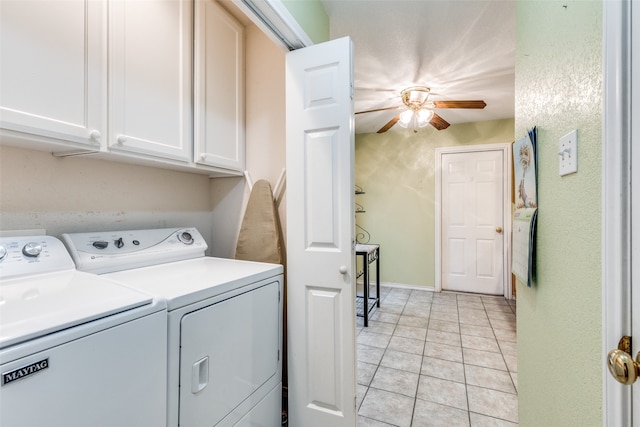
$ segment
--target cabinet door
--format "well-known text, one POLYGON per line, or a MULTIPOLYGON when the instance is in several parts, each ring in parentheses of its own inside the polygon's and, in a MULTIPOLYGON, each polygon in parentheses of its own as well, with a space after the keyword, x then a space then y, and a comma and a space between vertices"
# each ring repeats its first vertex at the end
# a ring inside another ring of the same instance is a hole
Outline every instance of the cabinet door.
POLYGON ((241 171, 245 168, 244 70, 244 38, 243 27, 220 6, 214 0, 196 0, 195 21, 195 122, 194 161, 199 164, 226 168, 241 171))
POLYGON ((171 0, 135 1, 114 0, 109 2, 109 59, 109 146, 113 152, 139 153, 157 157, 189 161, 192 143, 191 108, 191 72, 192 2, 171 0))
POLYGON ((103 41, 105 6, 104 1, 76 0, 63 2, 2 0, 0 8, 0 128, 15 132, 3 133, 2 139, 6 141, 9 134, 19 135, 32 139, 34 135, 57 139, 75 147, 87 145, 95 149, 100 146, 100 140, 106 131, 104 102, 105 94, 104 46, 103 41))

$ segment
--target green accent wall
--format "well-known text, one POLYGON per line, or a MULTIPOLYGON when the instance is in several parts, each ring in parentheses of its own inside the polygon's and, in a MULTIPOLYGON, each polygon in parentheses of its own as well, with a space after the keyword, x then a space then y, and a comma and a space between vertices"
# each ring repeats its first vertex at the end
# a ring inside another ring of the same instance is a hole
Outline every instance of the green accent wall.
POLYGON ((322 4, 319 0, 281 0, 283 4, 289 11, 315 44, 330 40, 329 29, 329 18, 322 4))
MULTIPOLYGON (((381 278, 383 282, 414 286, 434 287, 435 277, 435 148, 440 147, 514 142, 514 120, 508 119, 452 125, 441 132, 430 126, 414 132, 410 129, 379 134, 357 134, 355 145, 355 181, 366 193, 355 197, 357 202, 367 213, 356 214, 356 223, 371 233, 370 243, 380 243, 381 265, 381 278)), ((356 233, 363 231, 356 227, 356 233)))
POLYGON ((515 113, 516 138, 523 136, 530 127, 538 126, 538 192, 537 277, 532 288, 517 282, 517 301, 519 426, 526 427, 602 426, 601 271, 601 191, 602 99, 602 2, 587 0, 517 1, 517 23, 515 113), (558 139, 573 129, 578 129, 578 173, 561 177, 558 172, 558 139))

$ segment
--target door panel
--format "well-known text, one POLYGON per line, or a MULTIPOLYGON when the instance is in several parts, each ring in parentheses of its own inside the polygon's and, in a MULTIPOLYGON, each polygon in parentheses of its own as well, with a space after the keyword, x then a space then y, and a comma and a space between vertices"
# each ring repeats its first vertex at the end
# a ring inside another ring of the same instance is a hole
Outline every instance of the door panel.
POLYGON ((503 234, 496 229, 504 226, 503 160, 503 150, 486 150, 488 151, 449 153, 443 155, 441 164, 442 206, 442 289, 449 290, 493 294, 504 294, 503 279, 504 260, 503 253, 503 234))
POLYGON ((348 37, 290 52, 287 56, 286 72, 287 134, 287 230, 289 405, 289 424, 299 426, 352 426, 356 424, 355 405, 355 270, 353 238, 354 232, 354 192, 353 167, 354 145, 352 87, 352 45, 348 37))

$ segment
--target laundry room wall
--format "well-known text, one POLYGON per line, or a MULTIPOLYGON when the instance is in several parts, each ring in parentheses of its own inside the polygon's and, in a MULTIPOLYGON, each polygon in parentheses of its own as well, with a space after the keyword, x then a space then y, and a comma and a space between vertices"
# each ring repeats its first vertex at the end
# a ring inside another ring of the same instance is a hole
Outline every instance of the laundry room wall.
POLYGON ((381 274, 383 282, 414 286, 435 287, 435 148, 442 147, 514 142, 514 119, 505 119, 452 125, 441 132, 429 126, 415 133, 410 129, 389 132, 356 135, 355 183, 364 189, 365 194, 356 196, 356 201, 367 212, 356 215, 356 223, 370 233, 370 242, 380 244, 381 274))
POLYGON ((36 151, 0 145, 0 231, 44 229, 47 234, 57 236, 64 232, 80 232, 98 230, 115 230, 185 226, 196 226, 205 237, 210 236, 211 223, 210 180, 207 176, 156 168, 96 159, 86 156, 60 158, 43 151, 36 151))

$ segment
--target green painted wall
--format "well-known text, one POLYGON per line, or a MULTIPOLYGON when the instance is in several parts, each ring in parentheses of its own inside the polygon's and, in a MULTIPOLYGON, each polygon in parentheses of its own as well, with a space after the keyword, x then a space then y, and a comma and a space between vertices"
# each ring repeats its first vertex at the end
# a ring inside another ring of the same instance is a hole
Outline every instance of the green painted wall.
POLYGON ((319 0, 282 0, 282 2, 311 39, 317 44, 329 40, 329 18, 322 4, 319 0))
POLYGON ((421 129, 415 134, 411 129, 380 134, 356 134, 355 153, 355 183, 362 187, 367 194, 356 196, 356 202, 365 209, 366 213, 356 215, 356 222, 371 234, 371 243, 379 243, 381 247, 381 280, 385 282, 416 286, 434 287, 435 269, 435 175, 434 160, 436 147, 512 142, 514 138, 514 121, 509 119, 453 125, 441 132, 430 126, 421 129))
POLYGON ((537 125, 539 130, 538 159, 538 195, 537 280, 533 288, 517 283, 519 425, 525 427, 602 426, 601 301, 601 161, 602 81, 602 2, 587 0, 542 1, 518 1, 517 6, 516 110, 515 119, 516 137, 524 135, 529 127, 537 125), (562 177, 558 173, 558 139, 576 127, 578 131, 578 173, 562 177))

